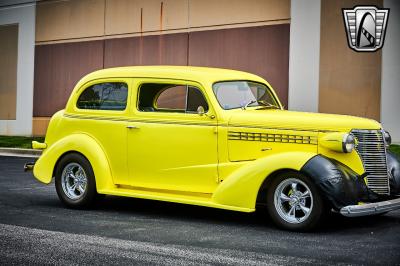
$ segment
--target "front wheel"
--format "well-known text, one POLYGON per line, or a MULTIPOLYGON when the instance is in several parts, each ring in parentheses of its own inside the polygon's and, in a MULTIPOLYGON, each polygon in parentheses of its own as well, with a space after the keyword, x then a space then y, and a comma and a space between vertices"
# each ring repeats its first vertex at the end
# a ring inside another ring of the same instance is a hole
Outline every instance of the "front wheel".
POLYGON ((94 201, 97 194, 94 174, 90 162, 83 156, 77 153, 71 153, 64 156, 57 165, 55 176, 55 185, 58 196, 63 203, 69 207, 76 208, 82 208, 90 206, 94 201))
POLYGON ((278 176, 271 182, 267 190, 267 208, 272 220, 280 227, 284 229, 299 231, 307 231, 316 227, 322 218, 324 211, 323 201, 315 185, 305 176, 299 173, 293 172, 289 173, 285 173, 278 176))

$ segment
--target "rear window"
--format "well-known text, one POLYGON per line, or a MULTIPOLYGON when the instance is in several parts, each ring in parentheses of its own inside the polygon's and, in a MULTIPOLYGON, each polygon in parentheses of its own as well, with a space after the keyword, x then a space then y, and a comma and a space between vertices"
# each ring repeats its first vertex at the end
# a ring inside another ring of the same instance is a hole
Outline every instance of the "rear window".
POLYGON ((105 83, 101 83, 93 85, 85 89, 79 97, 77 102, 77 106, 79 109, 102 110, 125 110, 127 104, 128 88, 127 84, 122 82, 109 82, 105 83))

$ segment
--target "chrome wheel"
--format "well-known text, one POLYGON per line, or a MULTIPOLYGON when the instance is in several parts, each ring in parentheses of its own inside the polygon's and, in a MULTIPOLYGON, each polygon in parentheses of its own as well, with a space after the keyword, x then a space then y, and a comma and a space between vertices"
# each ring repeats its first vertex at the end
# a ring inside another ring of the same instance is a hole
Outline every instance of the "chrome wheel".
POLYGON ((80 164, 76 163, 68 163, 64 168, 62 172, 61 179, 61 183, 63 191, 68 198, 74 200, 80 199, 84 195, 86 191, 87 185, 87 176, 83 168, 80 164))
POLYGON ((289 178, 284 180, 276 187, 274 195, 274 205, 277 212, 280 217, 287 222, 293 224, 297 224, 301 223, 306 220, 310 215, 312 211, 313 207, 313 197, 310 188, 302 181, 296 178, 289 178))

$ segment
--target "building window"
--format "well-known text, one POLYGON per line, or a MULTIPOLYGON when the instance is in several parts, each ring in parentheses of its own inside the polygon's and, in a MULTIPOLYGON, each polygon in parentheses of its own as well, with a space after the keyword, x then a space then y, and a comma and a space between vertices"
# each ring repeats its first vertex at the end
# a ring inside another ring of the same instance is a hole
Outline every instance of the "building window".
POLYGON ((81 109, 102 110, 125 110, 127 102, 128 88, 127 84, 122 82, 111 82, 107 83, 101 83, 93 85, 85 89, 79 97, 77 103, 77 107, 81 109))

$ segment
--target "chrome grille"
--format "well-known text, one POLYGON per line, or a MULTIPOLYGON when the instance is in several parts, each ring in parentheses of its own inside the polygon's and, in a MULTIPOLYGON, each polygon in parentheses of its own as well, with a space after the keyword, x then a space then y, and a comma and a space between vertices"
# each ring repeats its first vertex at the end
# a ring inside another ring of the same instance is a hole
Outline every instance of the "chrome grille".
POLYGON ((379 194, 383 195, 387 195, 390 193, 389 188, 389 181, 387 169, 385 144, 383 136, 382 131, 378 130, 352 130, 351 134, 352 133, 358 141, 356 149, 362 160, 365 170, 368 174, 367 177, 368 187, 373 191, 379 194))

